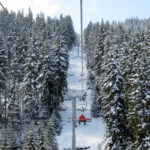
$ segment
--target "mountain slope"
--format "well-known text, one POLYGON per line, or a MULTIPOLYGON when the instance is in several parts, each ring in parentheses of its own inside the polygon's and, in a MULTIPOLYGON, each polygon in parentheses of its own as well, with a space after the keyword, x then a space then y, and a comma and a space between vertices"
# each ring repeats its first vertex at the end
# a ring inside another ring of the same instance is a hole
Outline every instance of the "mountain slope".
MULTIPOLYGON (((90 118, 93 120, 91 122, 87 122, 84 126, 82 122, 80 126, 77 122, 76 135, 76 147, 90 147, 91 150, 96 150, 98 146, 100 143, 104 143, 105 125, 101 118, 91 118, 90 111, 91 107, 91 101, 90 99, 91 95, 91 91, 87 88, 86 84, 87 76, 86 63, 84 59, 84 89, 85 89, 87 93, 86 102, 80 101, 77 97, 76 102, 76 107, 77 109, 76 116, 78 119, 80 115, 84 113, 85 117, 90 118), (80 109, 83 107, 87 109, 87 110, 83 112, 82 113, 80 109)), ((62 123, 63 127, 62 132, 57 138, 57 141, 59 146, 59 150, 70 149, 71 149, 72 137, 72 102, 70 98, 70 95, 67 95, 66 99, 64 102, 65 111, 60 111, 60 112, 62 119, 62 123)), ((81 57, 78 57, 76 48, 74 48, 70 53, 70 65, 68 73, 68 90, 73 92, 71 94, 77 95, 78 97, 81 92, 81 57)))

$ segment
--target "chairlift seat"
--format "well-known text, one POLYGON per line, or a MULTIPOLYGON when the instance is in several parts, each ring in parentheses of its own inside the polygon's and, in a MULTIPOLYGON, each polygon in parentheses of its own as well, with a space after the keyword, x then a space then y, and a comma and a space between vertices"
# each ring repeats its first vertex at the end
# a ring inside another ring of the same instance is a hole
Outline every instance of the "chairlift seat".
POLYGON ((79 122, 89 122, 93 120, 91 118, 87 118, 83 115, 82 114, 79 118, 79 122))

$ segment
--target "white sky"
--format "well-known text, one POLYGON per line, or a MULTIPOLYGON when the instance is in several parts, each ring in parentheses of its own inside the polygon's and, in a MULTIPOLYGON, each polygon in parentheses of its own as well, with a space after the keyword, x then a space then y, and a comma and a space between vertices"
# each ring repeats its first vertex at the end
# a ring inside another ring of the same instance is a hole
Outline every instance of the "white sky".
MULTIPOLYGON (((123 21, 127 18, 135 17, 144 18, 148 18, 149 16, 149 12, 150 0, 83 0, 83 24, 85 28, 89 22, 90 21, 98 21, 100 22, 102 18, 106 21, 106 20, 113 21, 111 20, 123 21)), ((33 12, 34 16, 35 17, 37 13, 44 12, 45 16, 49 16, 53 17, 57 16, 58 18, 62 12, 63 15, 71 15, 71 16, 73 20, 76 31, 79 32, 80 30, 80 0, 0 0, 2 3, 9 11, 12 10, 16 12, 19 10, 24 9, 25 14, 28 10, 29 6, 33 12)))
POLYGON ((27 13, 28 11, 29 6, 32 10, 35 16, 37 16, 35 15, 41 12, 44 12, 45 15, 54 16, 56 12, 60 9, 60 4, 55 2, 55 0, 0 0, 5 7, 9 10, 12 10, 16 12, 19 10, 24 9, 24 12, 27 13))

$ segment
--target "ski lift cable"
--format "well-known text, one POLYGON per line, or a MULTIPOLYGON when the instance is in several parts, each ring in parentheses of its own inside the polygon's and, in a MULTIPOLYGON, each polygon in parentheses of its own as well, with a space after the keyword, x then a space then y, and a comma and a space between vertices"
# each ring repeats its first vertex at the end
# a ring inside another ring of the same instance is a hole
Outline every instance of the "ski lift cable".
POLYGON ((80 15, 81 19, 80 17, 81 21, 81 40, 80 38, 81 42, 80 40, 81 44, 81 78, 82 82, 81 80, 82 92, 83 90, 83 17, 82 13, 83 15, 82 10, 82 0, 80 0, 80 4, 81 8, 80 6, 80 11, 81 15, 80 13, 81 17, 80 15))
MULTIPOLYGON (((80 17, 81 21, 81 80, 82 94, 84 99, 84 86, 83 83, 84 85, 83 79, 84 69, 83 62, 84 64, 83 51, 84 51, 83 48, 83 7, 82 0, 80 0, 80 11, 81 17, 80 15, 81 19, 80 17)), ((87 101, 85 98, 85 103, 87 106, 87 101)))
POLYGON ((1 2, 0 3, 1 7, 6 11, 9 16, 9 13, 6 8, 5 8, 1 2))
POLYGON ((81 87, 82 95, 82 99, 87 107, 87 103, 86 96, 87 96, 85 91, 84 88, 84 79, 85 81, 84 76, 84 65, 83 67, 84 63, 84 59, 83 56, 84 58, 83 51, 83 5, 82 0, 80 0, 80 16, 81 30, 80 42, 81 52, 81 87))

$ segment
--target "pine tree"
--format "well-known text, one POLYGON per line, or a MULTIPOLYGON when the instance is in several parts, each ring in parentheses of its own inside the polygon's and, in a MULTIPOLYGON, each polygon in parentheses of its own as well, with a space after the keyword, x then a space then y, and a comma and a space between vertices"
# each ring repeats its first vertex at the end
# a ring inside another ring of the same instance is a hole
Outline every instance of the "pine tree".
POLYGON ((50 54, 48 50, 49 49, 48 44, 48 43, 46 40, 43 44, 43 45, 40 50, 40 58, 39 56, 40 61, 38 65, 39 74, 37 78, 36 77, 36 81, 40 84, 37 87, 37 92, 39 96, 39 108, 40 106, 39 110, 40 116, 43 115, 41 116, 45 115, 41 113, 45 110, 48 114, 49 110, 48 110, 50 106, 49 103, 49 99, 50 99, 49 95, 50 95, 48 87, 48 78, 50 73, 49 70, 48 65, 50 61, 49 58, 50 60, 50 54))
POLYGON ((106 42, 108 37, 108 33, 107 33, 109 29, 110 28, 106 26, 108 25, 104 25, 103 20, 102 21, 101 25, 97 24, 95 30, 96 30, 95 32, 96 44, 94 44, 95 46, 94 58, 94 62, 93 66, 94 73, 93 73, 95 77, 95 81, 90 81, 95 83, 93 83, 93 90, 96 92, 92 92, 96 94, 94 94, 93 105, 95 108, 92 109, 95 111, 95 115, 98 116, 100 115, 101 107, 102 104, 101 103, 102 99, 99 93, 100 89, 99 82, 99 77, 102 72, 101 68, 102 62, 103 61, 102 57, 104 54, 104 50, 105 42, 106 42), (99 114, 96 114, 97 113, 99 114))
POLYGON ((54 127, 56 134, 60 135, 62 128, 61 121, 61 117, 58 111, 56 111, 58 110, 54 111, 51 117, 54 125, 54 127))
POLYGON ((140 144, 138 148, 139 149, 149 149, 150 147, 150 135, 149 130, 150 126, 149 121, 150 123, 150 115, 149 117, 150 111, 150 107, 149 109, 150 103, 150 83, 149 85, 150 77, 150 71, 149 67, 150 65, 150 61, 149 44, 149 38, 150 33, 149 29, 145 34, 144 32, 144 47, 142 43, 141 47, 142 51, 141 57, 142 61, 141 66, 142 72, 141 70, 143 76, 142 80, 143 84, 142 93, 143 93, 142 102, 143 110, 142 108, 143 113, 141 117, 140 113, 139 116, 142 122, 141 129, 142 127, 142 133, 144 133, 144 137, 140 141, 139 140, 140 144))
MULTIPOLYGON (((44 14, 40 13, 34 21, 33 16, 31 9, 30 8, 28 13, 25 17, 23 11, 19 11, 18 13, 12 12, 8 14, 6 11, 0 11, 0 21, 1 19, 0 28, 0 119, 5 115, 3 114, 4 108, 4 100, 8 100, 6 105, 8 120, 8 128, 12 127, 13 129, 9 134, 10 138, 6 140, 7 137, 3 137, 2 140, 3 149, 13 147, 13 143, 18 142, 18 138, 14 137, 14 139, 11 138, 13 132, 16 136, 20 135, 20 140, 22 140, 23 136, 26 132, 28 128, 28 123, 33 119, 37 117, 50 117, 51 115, 55 116, 54 123, 59 129, 59 134, 61 129, 60 120, 61 122, 60 116, 58 113, 60 103, 63 101, 63 96, 67 89, 67 72, 69 64, 68 63, 69 60, 68 51, 70 47, 71 49, 75 41, 75 33, 73 28, 73 24, 70 16, 63 17, 59 19, 52 19, 49 17, 45 21, 44 14)), ((24 149, 29 149, 33 146, 32 142, 36 143, 37 139, 33 138, 35 135, 31 128, 26 136, 24 143, 24 149)), ((56 142, 54 139, 55 146, 51 149, 57 149, 56 142)), ((35 134, 37 130, 38 126, 35 126, 35 134)), ((43 140, 43 136, 41 132, 41 140, 43 140)), ((0 133, 0 137, 4 135, 0 133)), ((52 126, 52 130, 56 131, 55 130, 52 126)), ((3 123, 0 125, 4 126, 3 123)), ((35 122, 35 124, 39 124, 35 122)))
POLYGON ((7 135, 7 131, 5 129, 5 132, 4 130, 1 138, 0 141, 0 150, 4 150, 8 148, 8 144, 7 135))
POLYGON ((37 145, 37 149, 40 150, 46 150, 45 145, 45 139, 44 132, 42 128, 39 128, 39 130, 38 135, 39 133, 38 137, 39 136, 37 145))
POLYGON ((61 31, 60 31, 63 36, 64 36, 64 40, 66 41, 67 45, 67 46, 69 49, 70 50, 73 46, 74 45, 76 40, 76 36, 73 26, 72 20, 70 16, 65 16, 64 18, 61 14, 60 19, 60 26, 61 30, 60 28, 61 31))
POLYGON ((137 19, 130 19, 123 23, 118 23, 114 22, 110 25, 102 21, 101 25, 90 23, 90 26, 87 27, 85 31, 85 42, 86 52, 88 64, 88 72, 89 79, 95 84, 91 84, 93 97, 92 112, 96 117, 99 109, 106 123, 107 127, 107 137, 108 141, 107 146, 108 149, 122 149, 145 150, 149 149, 150 145, 149 134, 149 99, 150 95, 149 88, 150 90, 149 81, 149 37, 149 26, 147 25, 141 26, 141 21, 137 19))
POLYGON ((35 137, 34 132, 34 123, 33 120, 30 124, 29 129, 28 127, 28 131, 25 136, 23 143, 23 150, 35 150, 35 146, 34 148, 35 144, 35 140, 34 142, 35 137))
POLYGON ((52 120, 49 120, 48 127, 46 132, 45 143, 46 150, 58 150, 57 144, 56 143, 54 130, 53 125, 54 124, 50 121, 52 120))
POLYGON ((55 81, 55 87, 54 89, 56 101, 55 101, 53 106, 56 107, 60 106, 59 105, 59 102, 63 101, 63 93, 65 89, 67 86, 67 81, 66 81, 68 65, 68 50, 66 46, 66 44, 64 40, 63 35, 60 34, 60 29, 58 21, 56 23, 56 32, 54 34, 52 41, 51 51, 52 53, 52 61, 51 65, 53 69, 55 76, 55 80, 53 80, 53 82, 55 81))
POLYGON ((113 71, 111 75, 110 73, 109 76, 112 77, 107 79, 111 80, 104 86, 104 92, 106 92, 106 95, 103 100, 104 104, 103 107, 105 116, 104 117, 107 124, 108 129, 109 133, 108 132, 108 137, 110 137, 108 144, 109 148, 113 150, 120 149, 126 149, 127 144, 126 133, 127 129, 126 128, 126 114, 127 112, 125 102, 125 97, 123 93, 123 79, 120 74, 116 64, 114 60, 114 62, 111 67, 112 67, 113 71), (108 95, 107 93, 108 91, 108 95))
POLYGON ((17 132, 14 130, 17 130, 11 127, 9 127, 7 135, 8 146, 8 150, 9 149, 17 148, 18 147, 17 138, 17 132))
POLYGON ((116 55, 114 50, 110 51, 108 50, 112 48, 110 46, 108 41, 107 44, 105 48, 104 49, 106 54, 103 57, 103 62, 101 66, 102 70, 101 79, 100 77, 101 82, 100 83, 101 89, 100 94, 102 98, 102 109, 103 115, 107 125, 107 135, 109 139, 108 144, 108 149, 114 150, 118 149, 126 149, 127 143, 126 130, 127 132, 126 125, 126 116, 127 110, 125 102, 125 97, 124 92, 123 94, 124 88, 123 79, 120 72, 118 63, 116 55))
POLYGON ((38 103, 36 95, 37 93, 37 84, 36 80, 38 71, 38 63, 36 54, 36 46, 34 42, 35 42, 33 38, 31 36, 31 40, 29 44, 28 54, 26 60, 26 64, 24 66, 25 70, 24 83, 24 91, 25 93, 23 101, 24 103, 24 113, 27 119, 28 118, 35 117, 37 115, 38 107, 37 103, 38 103))
POLYGON ((145 35, 141 34, 137 34, 134 40, 133 41, 134 43, 132 44, 134 45, 131 50, 132 51, 131 55, 133 67, 132 71, 129 77, 130 84, 129 101, 129 113, 128 115, 129 125, 132 130, 134 136, 132 143, 135 143, 130 147, 133 149, 145 149, 149 148, 149 141, 143 139, 147 139, 149 136, 147 127, 149 120, 149 118, 146 112, 147 112, 147 107, 149 104, 149 98, 147 100, 147 96, 149 97, 149 86, 147 81, 149 80, 147 74, 148 69, 147 66, 149 65, 147 59, 144 58, 143 55, 148 54, 147 47, 143 40, 145 35), (136 44, 134 41, 136 40, 136 44))
POLYGON ((2 117, 4 109, 3 103, 3 99, 6 91, 6 78, 7 80, 6 73, 6 66, 7 58, 6 53, 4 48, 4 44, 3 44, 4 42, 2 38, 2 33, 0 33, 0 118, 2 117))

